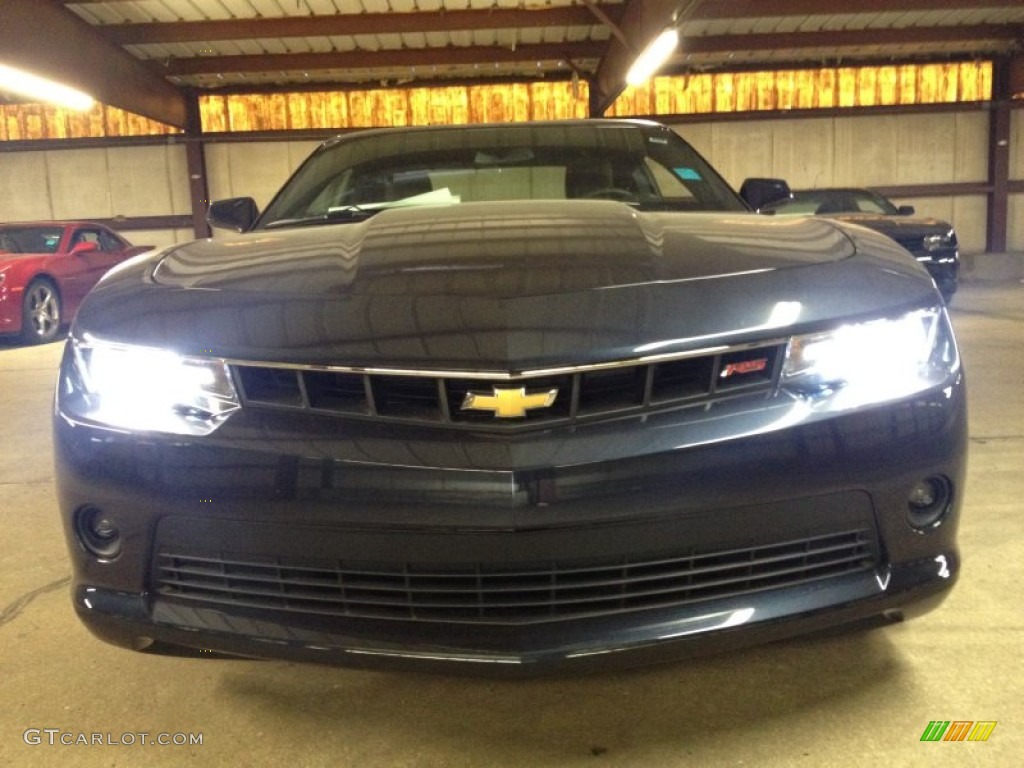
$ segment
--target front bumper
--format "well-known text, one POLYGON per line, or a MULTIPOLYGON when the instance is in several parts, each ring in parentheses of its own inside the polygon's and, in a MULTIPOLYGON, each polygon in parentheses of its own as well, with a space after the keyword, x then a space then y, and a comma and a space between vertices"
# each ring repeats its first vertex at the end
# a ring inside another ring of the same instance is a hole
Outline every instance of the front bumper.
POLYGON ((358 667, 465 673, 513 677, 550 673, 578 673, 658 663, 739 649, 759 644, 839 628, 858 629, 895 623, 930 611, 944 600, 959 571, 958 557, 952 552, 876 573, 839 579, 820 590, 779 590, 752 601, 733 599, 691 612, 667 611, 645 614, 636 621, 606 621, 568 627, 540 627, 527 632, 503 632, 499 639, 449 626, 418 633, 381 625, 309 629, 269 616, 254 618, 173 605, 141 595, 77 585, 73 595, 76 612, 94 635, 108 643, 137 650, 174 655, 221 654, 253 658, 270 658, 358 667))
POLYGON ((21 331, 22 313, 21 292, 10 289, 4 280, 0 279, 0 334, 13 334, 21 331))
POLYGON ((947 300, 955 293, 959 286, 960 261, 958 248, 954 247, 931 252, 915 251, 914 256, 927 270, 941 293, 947 300))
POLYGON ((962 381, 904 402, 776 429, 736 431, 736 419, 778 421, 768 406, 733 403, 719 415, 667 414, 503 438, 299 418, 244 413, 207 439, 126 436, 57 417, 55 435, 59 495, 75 571, 73 593, 77 613, 98 637, 125 647, 166 651, 178 648, 366 666, 426 666, 510 675, 627 665, 721 650, 852 623, 893 621, 933 608, 954 584, 959 566, 955 535, 964 477, 966 412, 962 381), (915 482, 934 475, 948 479, 953 497, 940 523, 917 531, 907 523, 907 494, 915 482), (88 506, 113 516, 124 540, 116 558, 92 557, 76 532, 75 513, 88 506), (731 439, 699 441, 693 435, 715 428, 733 433, 731 439))

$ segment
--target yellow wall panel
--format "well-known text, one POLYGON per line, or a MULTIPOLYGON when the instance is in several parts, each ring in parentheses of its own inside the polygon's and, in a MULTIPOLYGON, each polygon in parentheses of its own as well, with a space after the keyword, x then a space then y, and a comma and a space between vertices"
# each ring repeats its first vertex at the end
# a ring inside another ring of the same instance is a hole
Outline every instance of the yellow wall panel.
MULTIPOLYGON (((656 77, 644 85, 627 87, 604 114, 609 117, 852 107, 985 100, 991 96, 991 63, 962 63, 703 74, 656 77)), ((507 83, 426 88, 359 89, 339 92, 301 92, 273 96, 233 95, 222 97, 206 94, 199 99, 204 132, 304 129, 337 129, 405 125, 489 123, 587 116, 587 83, 537 81, 533 83, 507 83)))
POLYGON ((655 77, 645 85, 627 88, 606 112, 606 116, 698 114, 799 109, 820 109, 864 107, 899 104, 949 103, 987 100, 991 94, 991 64, 987 62, 969 62, 958 64, 825 68, 813 70, 725 73, 655 77), (686 98, 685 94, 695 80, 714 96, 707 99, 686 98))
MULTIPOLYGON (((199 102, 203 133, 302 130, 328 130, 399 125, 457 124, 585 117, 589 98, 587 82, 542 81, 425 88, 367 89, 260 94, 201 94, 199 102)), ((682 75, 657 77, 645 85, 626 88, 605 114, 610 117, 823 108, 984 101, 991 98, 992 62, 956 62, 935 64, 682 75)), ((83 114, 35 105, 0 105, 0 141, 89 138, 175 134, 179 130, 102 104, 83 114)))
POLYGON ((899 72, 897 67, 893 66, 886 66, 878 68, 877 79, 877 103, 883 105, 894 105, 899 103, 899 72))
POLYGON ((837 75, 835 70, 831 69, 826 69, 818 72, 817 83, 817 98, 816 103, 812 104, 812 107, 829 109, 837 106, 837 75))
POLYGON ((718 112, 732 112, 737 111, 737 105, 736 94, 734 84, 734 76, 729 73, 714 76, 715 86, 714 90, 715 94, 713 111, 718 112))
POLYGON ((97 104, 92 109, 83 112, 36 104, 0 105, 0 141, 55 140, 133 136, 166 135, 181 132, 177 129, 112 107, 97 104))

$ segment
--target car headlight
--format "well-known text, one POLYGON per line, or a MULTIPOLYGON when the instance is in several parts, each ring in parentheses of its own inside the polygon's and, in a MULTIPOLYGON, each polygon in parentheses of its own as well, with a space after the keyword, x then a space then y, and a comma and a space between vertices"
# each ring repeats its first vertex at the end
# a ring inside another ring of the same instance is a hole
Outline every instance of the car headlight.
POLYGON ((912 312, 898 317, 845 325, 827 332, 797 336, 791 339, 783 372, 782 385, 784 389, 811 402, 817 408, 840 410, 906 397, 946 383, 959 366, 959 359, 947 314, 943 309, 937 307, 912 312))
POLYGON ((923 239, 923 246, 925 250, 930 252, 957 245, 955 231, 951 228, 946 232, 925 236, 923 239))
POLYGON ((83 341, 71 340, 61 376, 60 405, 69 415, 121 429, 199 436, 209 434, 241 406, 226 363, 222 360, 182 356, 170 351, 155 348, 110 343, 87 339, 83 341))

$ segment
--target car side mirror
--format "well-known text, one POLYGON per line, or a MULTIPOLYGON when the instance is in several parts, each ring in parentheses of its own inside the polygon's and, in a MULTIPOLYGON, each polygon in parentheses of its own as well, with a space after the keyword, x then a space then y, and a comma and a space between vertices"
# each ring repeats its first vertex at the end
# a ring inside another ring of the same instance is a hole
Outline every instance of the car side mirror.
POLYGON ((762 208, 769 204, 792 198, 792 193, 786 180, 770 178, 748 178, 742 184, 739 193, 745 202, 755 211, 760 212, 762 208))
POLYGON ((212 227, 231 230, 238 232, 243 232, 251 228, 260 213, 254 200, 250 197, 238 197, 212 202, 207 213, 207 221, 212 227))
POLYGON ((79 255, 91 252, 94 252, 98 250, 98 245, 96 242, 88 241, 81 241, 74 244, 70 250, 70 254, 75 255, 79 255))
POLYGON ((915 207, 911 205, 902 205, 898 207, 898 214, 902 216, 911 216, 915 214, 915 207))

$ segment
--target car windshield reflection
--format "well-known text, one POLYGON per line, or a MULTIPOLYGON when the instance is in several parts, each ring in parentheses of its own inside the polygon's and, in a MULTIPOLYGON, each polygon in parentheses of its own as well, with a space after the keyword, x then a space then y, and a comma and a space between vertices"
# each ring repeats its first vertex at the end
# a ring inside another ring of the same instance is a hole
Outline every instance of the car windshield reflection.
POLYGON ((613 125, 602 130, 600 143, 588 135, 570 136, 558 125, 536 125, 530 128, 512 126, 455 132, 424 129, 409 131, 406 139, 397 146, 370 132, 364 137, 323 145, 297 172, 256 223, 257 229, 364 220, 378 211, 398 207, 484 202, 589 200, 610 200, 648 211, 745 211, 735 194, 691 147, 674 135, 635 126, 629 132, 613 125))

